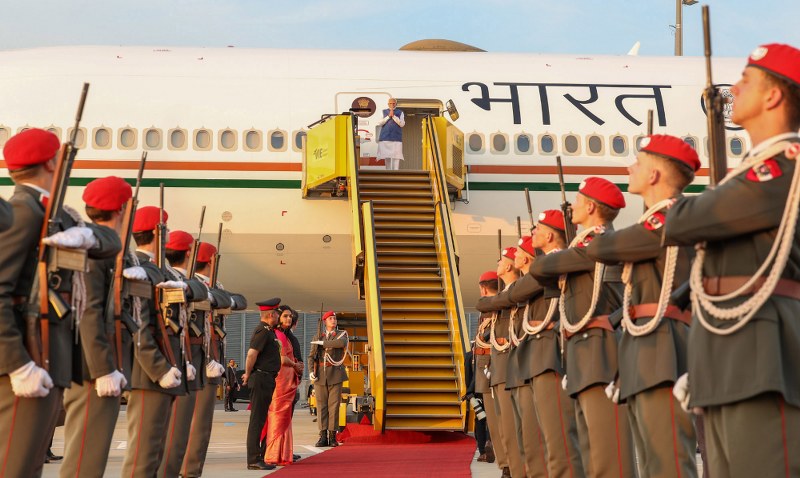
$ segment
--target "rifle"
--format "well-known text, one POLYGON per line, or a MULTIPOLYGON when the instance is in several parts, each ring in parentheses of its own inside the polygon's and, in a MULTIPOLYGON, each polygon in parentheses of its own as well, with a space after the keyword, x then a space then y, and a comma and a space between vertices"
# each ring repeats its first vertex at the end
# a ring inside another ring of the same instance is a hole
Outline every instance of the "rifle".
POLYGON ((653 110, 649 108, 647 115, 647 135, 652 137, 653 133, 653 110))
MULTIPOLYGON (((313 371, 315 376, 319 378, 319 373, 318 371, 320 358, 324 358, 324 350, 320 345, 314 344, 317 348, 315 350, 315 354, 313 358, 313 371), (322 351, 323 355, 320 357, 322 351)), ((318 329, 317 340, 321 340, 323 336, 323 323, 322 319, 324 312, 324 302, 321 302, 320 313, 320 317, 318 323, 318 329)))
POLYGON ((517 216, 516 221, 517 219, 517 225, 518 239, 521 239, 522 237, 521 222, 520 216, 517 216))
POLYGON ((83 250, 60 249, 56 247, 50 248, 41 243, 44 238, 61 231, 61 216, 66 192, 72 167, 78 150, 75 145, 89 87, 88 83, 84 82, 73 128, 68 142, 62 146, 58 156, 48 203, 45 209, 44 220, 41 228, 37 262, 37 274, 29 297, 33 298, 38 295, 39 303, 39 324, 36 323, 36 315, 32 310, 28 310, 25 319, 26 336, 25 340, 27 350, 36 364, 49 371, 49 324, 50 316, 49 309, 51 305, 57 317, 62 320, 70 313, 70 307, 56 291, 52 289, 50 279, 61 269, 87 271, 87 253, 83 250), (47 266, 52 262, 52 267, 47 266))
MULTIPOLYGON (((180 326, 176 324, 171 318, 173 311, 170 306, 174 297, 169 297, 174 295, 174 289, 167 290, 155 287, 155 298, 157 314, 157 321, 164 346, 164 350, 167 359, 174 367, 178 367, 166 329, 165 324, 170 326, 177 336, 180 332, 180 326)), ((156 228, 156 265, 162 273, 165 278, 170 277, 166 270, 166 259, 165 255, 166 243, 166 225, 164 222, 164 184, 160 183, 159 221, 156 228)), ((184 291, 180 290, 181 296, 184 291)))
POLYGON ((534 221, 532 213, 532 209, 530 197, 528 188, 524 189, 526 199, 526 203, 530 222, 530 230, 532 234, 532 232, 535 226, 534 225, 534 221))
MULTIPOLYGON (((211 312, 208 316, 211 334, 210 342, 211 344, 211 355, 213 359, 220 363, 220 359, 219 338, 224 339, 226 334, 221 325, 222 320, 220 317, 220 325, 216 324, 214 318, 223 316, 220 310, 216 309, 211 312)), ((210 268, 211 268, 210 274, 209 287, 216 287, 219 269, 220 253, 223 223, 219 223, 217 247, 216 251, 211 260, 210 268)))
MULTIPOLYGON (((195 274, 196 270, 197 257, 204 221, 204 217, 206 209, 206 206, 202 206, 201 212, 201 216, 199 226, 198 236, 194 239, 190 254, 190 261, 189 266, 187 269, 188 273, 187 278, 193 278, 195 274)), ((212 288, 214 285, 212 282, 212 288)))
MULTIPOLYGON (((710 30, 709 7, 705 4, 702 8, 702 15, 704 39, 704 50, 707 80, 703 95, 706 109, 709 153, 709 180, 710 186, 715 186, 722 180, 727 173, 727 164, 723 110, 725 101, 719 91, 714 85, 712 79, 710 30)), ((691 299, 691 290, 689 280, 674 289, 669 301, 684 311, 689 307, 691 299)))
POLYGON ((115 263, 115 269, 113 281, 114 301, 114 318, 115 334, 116 356, 118 369, 123 371, 122 348, 122 323, 125 321, 126 326, 132 334, 136 332, 136 325, 128 321, 123 318, 122 309, 122 305, 124 297, 123 286, 124 283, 123 274, 125 258, 129 251, 133 223, 138 205, 138 195, 145 167, 147 156, 147 152, 143 152, 133 195, 127 202, 123 216, 123 220, 121 229, 122 233, 122 248, 117 257, 115 263))
MULTIPOLYGON (((498 266, 500 261, 502 261, 503 256, 502 253, 503 249, 502 244, 502 230, 498 228, 498 266)), ((498 274, 497 284, 498 288, 498 294, 502 289, 502 281, 498 274)))
POLYGON ((557 167, 562 201, 560 207, 563 213, 565 229, 565 234, 567 245, 571 244, 575 236, 575 228, 572 219, 572 215, 571 204, 567 201, 565 191, 565 183, 563 177, 563 170, 560 156, 556 156, 557 167))

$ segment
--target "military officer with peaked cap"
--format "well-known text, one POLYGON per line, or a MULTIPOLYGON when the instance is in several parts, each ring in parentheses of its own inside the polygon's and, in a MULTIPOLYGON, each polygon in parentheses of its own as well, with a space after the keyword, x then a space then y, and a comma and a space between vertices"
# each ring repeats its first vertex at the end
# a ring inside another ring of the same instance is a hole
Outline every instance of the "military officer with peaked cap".
MULTIPOLYGON (((76 324, 78 332, 74 355, 77 363, 73 370, 73 385, 65 392, 64 405, 66 411, 64 461, 60 470, 60 476, 100 476, 104 474, 110 446, 120 407, 120 396, 127 382, 119 367, 115 337, 112 295, 116 257, 89 261, 88 271, 84 278, 86 286, 86 309, 80 323, 76 324)), ((95 224, 107 226, 121 235, 122 221, 122 209, 132 195, 131 186, 120 177, 112 176, 91 181, 86 187, 83 194, 87 215, 95 224)))
POLYGON ((746 129, 754 146, 743 159, 716 187, 696 196, 678 199, 666 216, 665 236, 668 244, 699 245, 691 275, 693 325, 689 334, 688 397, 684 377, 676 385, 677 396, 703 412, 710 476, 741 477, 766 476, 800 476, 800 355, 800 231, 797 226, 800 203, 800 170, 797 166, 800 138, 800 49, 784 44, 766 44, 753 50, 738 82, 730 89, 734 97, 732 121, 746 129))
POLYGON ((619 379, 607 392, 613 396, 618 391, 618 400, 626 402, 642 477, 696 476, 695 452, 696 438, 691 419, 672 395, 672 386, 678 378, 686 372, 687 343, 691 314, 667 303, 674 286, 684 283, 688 276, 693 247, 662 247, 661 240, 666 213, 675 199, 681 197, 683 189, 691 183, 701 164, 696 151, 680 138, 666 135, 652 135, 643 140, 635 161, 629 168, 629 192, 642 196, 647 210, 635 225, 596 236, 586 249, 590 258, 608 264, 626 263, 623 275, 625 285, 622 326, 625 331, 619 345, 619 379))
MULTIPOLYGON (((0 355, 3 359, 0 368, 0 436, 4 437, 0 469, 4 470, 5 476, 37 476, 41 473, 45 455, 61 406, 63 391, 71 383, 73 330, 76 318, 83 312, 80 294, 73 296, 73 271, 60 269, 50 273, 48 282, 64 303, 67 312, 61 316, 51 307, 46 325, 48 334, 38 344, 49 357, 46 363, 35 363, 25 338, 27 332, 24 325, 30 314, 38 314, 39 289, 33 289, 41 229, 44 221, 45 205, 49 200, 60 142, 53 133, 34 128, 18 134, 7 141, 3 150, 4 159, 16 189, 9 202, 13 209, 14 221, 10 228, 0 233, 0 308, 0 355)), ((114 231, 104 226, 84 225, 77 211, 65 208, 58 214, 63 230, 44 240, 47 245, 87 250, 89 257, 95 259, 113 257, 121 248, 120 239, 114 231)))
POLYGON ((256 303, 260 310, 261 320, 253 332, 246 358, 243 384, 248 385, 250 392, 251 413, 247 435, 247 463, 248 469, 259 470, 267 470, 274 469, 275 465, 265 464, 261 450, 261 433, 265 424, 269 407, 276 384, 275 380, 281 365, 281 345, 273 330, 278 324, 279 315, 277 309, 280 304, 280 298, 274 298, 256 303))
POLYGON ((613 230, 612 222, 625 205, 625 200, 619 188, 608 180, 591 176, 581 183, 576 200, 572 207, 574 222, 584 228, 565 250, 538 257, 530 271, 543 285, 558 280, 561 292, 559 300, 561 331, 566 340, 566 373, 564 381, 567 392, 575 399, 576 421, 587 475, 602 477, 627 477, 635 475, 634 451, 626 414, 622 405, 617 406, 606 397, 604 390, 617 374, 617 334, 609 320, 609 315, 621 306, 622 293, 619 272, 595 262, 586 254, 586 247, 596 236, 606 230, 613 230))

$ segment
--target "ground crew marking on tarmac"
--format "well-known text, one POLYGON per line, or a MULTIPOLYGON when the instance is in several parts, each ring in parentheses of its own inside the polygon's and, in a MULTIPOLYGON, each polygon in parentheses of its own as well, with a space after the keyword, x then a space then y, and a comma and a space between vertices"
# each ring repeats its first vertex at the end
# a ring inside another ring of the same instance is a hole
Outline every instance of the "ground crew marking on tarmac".
POLYGON ((120 441, 118 445, 116 447, 117 450, 123 450, 127 449, 127 441, 120 441))
POLYGON ((236 426, 235 425, 235 423, 231 422, 225 422, 223 426, 228 427, 236 426))
POLYGON ((322 453, 324 451, 323 449, 308 445, 300 445, 300 446, 309 450, 316 454, 322 453))

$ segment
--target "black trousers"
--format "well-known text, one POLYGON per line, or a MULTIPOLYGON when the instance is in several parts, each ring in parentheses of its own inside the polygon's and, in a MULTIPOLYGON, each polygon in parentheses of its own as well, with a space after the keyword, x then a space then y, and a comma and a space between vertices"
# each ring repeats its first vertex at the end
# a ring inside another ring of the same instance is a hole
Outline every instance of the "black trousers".
POLYGON ((276 385, 275 380, 277 373, 266 373, 253 371, 249 378, 248 384, 250 388, 250 400, 251 412, 247 435, 247 458, 248 464, 255 464, 263 461, 263 456, 261 455, 260 436, 267 419, 267 414, 276 385))
MULTIPOLYGON (((474 433, 477 444, 478 449, 480 454, 485 453, 485 446, 489 438, 489 431, 487 425, 486 419, 479 419, 475 416, 474 429, 474 433)), ((482 394, 475 393, 476 398, 482 399, 482 394)))
POLYGON ((236 382, 232 383, 225 380, 225 410, 233 410, 234 408, 233 393, 236 386, 236 382))

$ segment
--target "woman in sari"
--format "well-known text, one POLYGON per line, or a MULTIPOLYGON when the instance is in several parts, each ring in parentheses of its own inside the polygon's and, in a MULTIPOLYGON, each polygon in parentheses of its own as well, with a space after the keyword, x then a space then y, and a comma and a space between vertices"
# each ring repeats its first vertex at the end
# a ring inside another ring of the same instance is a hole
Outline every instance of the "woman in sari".
MULTIPOLYGON (((262 431, 262 440, 266 439, 266 451, 264 457, 264 461, 269 464, 282 465, 292 464, 293 460, 293 438, 291 422, 293 403, 299 383, 298 370, 302 371, 302 362, 296 362, 291 342, 278 326, 274 331, 281 345, 281 368, 276 378, 276 386, 268 412, 267 420, 262 431)), ((292 310, 287 306, 280 306, 281 314, 280 318, 281 326, 286 320, 291 325, 292 317, 292 310)))

